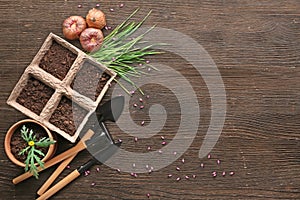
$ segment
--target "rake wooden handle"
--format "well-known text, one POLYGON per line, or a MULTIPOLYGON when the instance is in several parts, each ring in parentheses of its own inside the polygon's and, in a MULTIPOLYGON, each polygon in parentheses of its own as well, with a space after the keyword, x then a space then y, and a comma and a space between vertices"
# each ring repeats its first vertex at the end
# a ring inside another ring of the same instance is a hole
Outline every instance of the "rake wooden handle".
POLYGON ((75 170, 66 177, 59 182, 47 191, 38 198, 36 199, 39 200, 45 200, 49 198, 64 187, 74 180, 81 175, 80 174, 78 171, 79 170, 75 170))
POLYGON ((41 187, 37 192, 38 195, 42 195, 50 186, 56 179, 61 173, 68 165, 76 156, 78 154, 76 154, 72 156, 63 161, 52 174, 47 180, 41 187))
MULTIPOLYGON (((38 172, 40 172, 58 163, 63 160, 64 160, 73 155, 78 153, 86 148, 85 142, 83 141, 79 141, 77 145, 71 148, 55 157, 48 161, 44 164, 44 168, 38 167, 38 172)), ((17 177, 12 180, 13 184, 17 184, 33 176, 33 174, 29 172, 27 172, 17 177)), ((94 133, 92 130, 88 130, 86 134, 87 134, 91 137, 92 137, 94 133)))
MULTIPOLYGON (((73 154, 75 155, 71 156, 63 161, 52 174, 47 180, 41 187, 37 192, 38 195, 42 195, 50 186, 61 173, 68 165, 76 156, 78 154, 73 154)), ((81 141, 85 142, 86 141, 90 138, 90 136, 89 134, 85 134, 81 139, 81 141)))

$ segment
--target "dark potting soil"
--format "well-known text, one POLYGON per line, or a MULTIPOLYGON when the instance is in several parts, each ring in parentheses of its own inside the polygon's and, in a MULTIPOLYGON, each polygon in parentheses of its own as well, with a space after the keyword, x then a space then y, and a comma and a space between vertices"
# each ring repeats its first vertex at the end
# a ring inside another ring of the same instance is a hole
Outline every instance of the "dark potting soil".
POLYGON ((76 130, 76 125, 78 126, 86 115, 88 111, 84 109, 75 103, 74 102, 72 106, 72 101, 66 97, 64 96, 63 96, 60 102, 52 115, 49 120, 49 122, 53 124, 70 135, 72 136, 75 134, 76 130))
POLYGON ((88 62, 85 62, 81 68, 76 75, 76 76, 71 84, 71 88, 75 90, 81 94, 95 101, 100 94, 104 87, 106 83, 110 78, 110 75, 105 72, 104 72, 96 66, 88 62))
POLYGON ((27 82, 26 86, 24 87, 19 95, 16 100, 18 103, 27 108, 38 115, 39 115, 46 104, 53 94, 55 90, 51 88, 40 81, 32 77, 30 77, 27 82))
MULTIPOLYGON (((11 152, 15 157, 17 159, 22 162, 25 162, 28 152, 23 155, 18 155, 22 150, 28 146, 27 142, 22 138, 21 133, 22 126, 18 128, 17 128, 13 135, 12 136, 10 146, 11 144, 11 152)), ((39 140, 44 137, 48 137, 47 133, 43 128, 38 125, 34 123, 29 123, 25 124, 26 128, 29 128, 29 132, 31 130, 33 130, 33 133, 36 135, 37 139, 38 140, 39 140)), ((43 148, 39 147, 35 147, 40 150, 46 155, 47 152, 49 147, 43 148)), ((41 158, 42 160, 42 156, 38 156, 41 158)))
POLYGON ((47 72, 59 79, 62 80, 64 79, 75 60, 77 56, 77 55, 72 52, 55 41, 54 40, 50 48, 41 60, 39 66, 41 68, 47 72))

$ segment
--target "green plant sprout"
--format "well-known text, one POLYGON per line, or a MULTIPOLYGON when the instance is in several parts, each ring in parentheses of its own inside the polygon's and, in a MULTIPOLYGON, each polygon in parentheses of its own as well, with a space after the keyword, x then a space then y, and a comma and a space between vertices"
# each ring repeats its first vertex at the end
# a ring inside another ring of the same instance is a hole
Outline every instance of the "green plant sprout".
MULTIPOLYGON (((152 47, 157 46, 163 44, 153 44, 140 48, 136 46, 148 43, 142 40, 146 34, 152 30, 154 26, 148 29, 148 30, 132 39, 129 39, 141 26, 151 13, 151 10, 142 21, 137 23, 128 21, 136 14, 139 9, 137 9, 122 23, 115 28, 110 34, 105 37, 102 46, 98 51, 91 53, 89 55, 115 72, 116 72, 118 76, 122 78, 136 88, 143 94, 143 93, 130 78, 129 76, 138 77, 142 74, 147 74, 133 65, 138 64, 145 64, 153 69, 157 70, 154 66, 147 64, 147 63, 144 57, 147 56, 163 53, 162 52, 151 50, 152 47)), ((131 93, 116 79, 114 80, 129 94, 131 93)))
POLYGON ((38 179, 38 166, 42 167, 43 168, 44 167, 44 163, 41 159, 40 157, 44 157, 46 155, 41 151, 39 150, 35 147, 40 147, 44 148, 50 146, 50 145, 55 143, 57 141, 52 140, 49 138, 44 137, 39 140, 37 140, 36 136, 33 132, 33 130, 29 130, 25 125, 23 125, 21 131, 21 135, 23 139, 27 142, 28 146, 22 150, 19 154, 20 155, 24 155, 27 151, 27 157, 25 161, 25 172, 29 171, 29 172, 33 174, 36 179, 38 179))

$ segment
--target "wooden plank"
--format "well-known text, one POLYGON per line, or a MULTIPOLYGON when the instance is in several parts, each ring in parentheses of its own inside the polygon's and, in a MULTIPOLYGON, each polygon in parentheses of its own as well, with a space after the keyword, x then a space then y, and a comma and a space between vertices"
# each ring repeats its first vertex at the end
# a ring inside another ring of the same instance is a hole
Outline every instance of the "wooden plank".
MULTIPOLYGON (((137 1, 133 0, 123 1, 100 1, 102 9, 106 12, 109 26, 115 27, 136 8, 140 6, 141 10, 134 19, 139 20, 150 10, 154 11, 144 24, 171 29, 190 36, 205 48, 217 65, 225 85, 227 98, 227 112, 225 124, 220 138, 211 153, 212 159, 198 159, 198 152, 208 128, 211 115, 211 105, 209 93, 204 81, 190 63, 179 56, 169 53, 157 56, 150 61, 170 66, 180 72, 192 85, 198 99, 201 113, 198 133, 191 146, 184 155, 185 163, 181 162, 182 157, 170 165, 156 172, 140 174, 135 178, 124 172, 119 173, 107 166, 94 166, 89 176, 81 177, 58 193, 51 199, 147 199, 146 194, 150 192, 150 199, 300 199, 300 157, 299 108, 300 86, 299 80, 300 72, 300 5, 298 0, 285 1, 257 0, 249 1, 191 0, 185 1, 173 0, 159 1, 155 0, 137 1), (214 179, 210 173, 217 170, 218 176, 214 179), (235 171, 234 177, 227 174, 231 171, 235 171), (118 8, 119 3, 124 3, 124 8, 118 8), (228 172, 224 178, 221 174, 223 171, 228 172), (221 165, 216 164, 217 159, 221 159, 221 165), (115 12, 110 12, 109 8, 114 8, 115 12), (96 172, 96 167, 100 167, 100 172, 96 172), (172 174, 173 178, 167 178, 168 174, 172 174), (176 181, 176 177, 181 177, 181 181, 176 181), (201 163, 205 164, 204 168, 199 167, 201 163), (176 171, 177 165, 182 170, 176 171), (187 174, 189 180, 184 179, 187 174)), ((88 10, 96 5, 99 1, 35 1, 3 0, 0 6, 1 15, 0 54, 1 61, 0 84, 1 88, 0 95, 0 141, 4 141, 6 130, 16 121, 26 117, 7 105, 6 100, 24 70, 34 57, 49 32, 62 36, 61 23, 68 16, 76 14, 84 16, 88 10), (82 7, 78 8, 79 3, 82 7)), ((108 122, 108 127, 115 137, 123 140, 122 148, 132 152, 147 152, 147 146, 151 145, 152 150, 160 148, 159 136, 163 135, 170 139, 174 137, 180 122, 180 108, 173 94, 167 88, 150 85, 144 89, 151 95, 149 101, 162 104, 169 113, 164 129, 155 137, 148 139, 141 139, 135 144, 132 136, 122 131, 114 124, 108 122)), ((3 145, 0 145, 0 185, 1 199, 35 199, 35 193, 52 170, 42 173, 39 180, 31 179, 15 187, 11 182, 12 178, 22 173, 22 169, 16 167, 8 160, 4 153, 3 145)), ((79 155, 67 170, 61 175, 60 179, 87 160, 88 152, 79 155)), ((150 118, 145 110, 131 114, 132 119, 138 124, 144 119, 148 124, 150 118)), ((71 146, 61 138, 62 148, 71 146)), ((182 84, 184 80, 179 78, 174 84, 182 84)), ((136 96, 131 100, 131 104, 139 100, 136 96)), ((193 49, 186 49, 187 53, 192 53, 193 49)), ((105 99, 109 98, 110 90, 105 99)), ((77 46, 79 42, 72 42, 77 46)))

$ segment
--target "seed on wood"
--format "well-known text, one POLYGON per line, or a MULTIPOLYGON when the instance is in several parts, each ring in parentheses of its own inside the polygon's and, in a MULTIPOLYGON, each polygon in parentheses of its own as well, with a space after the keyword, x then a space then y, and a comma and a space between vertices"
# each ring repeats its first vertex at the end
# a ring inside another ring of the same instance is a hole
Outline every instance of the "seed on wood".
POLYGON ((185 163, 185 159, 183 157, 181 161, 183 163, 185 163))
POLYGON ((217 163, 218 165, 222 163, 221 162, 218 158, 217 163))
POLYGON ((92 184, 91 182, 91 186, 95 186, 95 185, 94 181, 92 184))
POLYGON ((118 6, 121 8, 125 7, 124 6, 124 4, 122 3, 118 6))
POLYGON ((165 137, 163 136, 160 137, 162 138, 160 139, 165 140, 165 137))
POLYGON ((66 166, 67 169, 71 169, 70 168, 69 164, 68 166, 66 166))
POLYGON ((151 149, 150 145, 149 147, 148 145, 147 150, 150 151, 151 149))
POLYGON ((180 168, 178 167, 175 168, 177 169, 175 170, 180 171, 180 168))
POLYGON ((138 101, 143 102, 143 99, 141 98, 138 99, 140 100, 138 101))
POLYGON ((172 176, 172 174, 170 174, 169 173, 168 178, 171 178, 172 176))
POLYGON ((133 162, 132 167, 135 168, 136 166, 135 162, 134 164, 133 162))
POLYGON ((82 5, 80 4, 76 7, 81 8, 82 8, 82 5))
POLYGON ((141 104, 140 109, 143 109, 145 107, 142 105, 141 104))
POLYGON ((119 174, 121 171, 120 169, 116 169, 116 170, 119 174))
POLYGON ((223 178, 226 174, 226 172, 224 170, 222 173, 223 178))
POLYGON ((228 174, 231 176, 232 176, 236 173, 232 171, 228 174))
POLYGON ((177 155, 177 152, 175 151, 172 153, 175 155, 177 155))
POLYGON ((135 136, 134 141, 137 142, 138 140, 137 136, 136 138, 135 136))
POLYGON ((217 176, 217 172, 213 171, 215 172, 212 172, 212 176, 215 177, 217 176))
POLYGON ((191 178, 190 177, 186 175, 185 178, 187 179, 191 178))
POLYGON ((166 145, 167 144, 164 140, 162 143, 162 145, 166 145))
POLYGON ((114 12, 114 9, 112 8, 109 9, 111 10, 109 11, 114 12))
POLYGON ((192 175, 193 178, 197 178, 196 177, 195 173, 194 175, 192 175))
POLYGON ((181 179, 179 176, 177 179, 176 177, 176 181, 180 181, 181 179))
POLYGON ((204 163, 202 163, 200 164, 201 168, 204 168, 204 163))
POLYGON ((211 157, 210 153, 209 155, 208 153, 207 158, 210 159, 211 157))
POLYGON ((162 154, 162 150, 161 149, 157 151, 160 152, 158 153, 162 154))
POLYGON ((100 170, 99 166, 98 168, 97 166, 96 171, 99 172, 100 170))
POLYGON ((145 121, 142 121, 141 123, 142 127, 145 123, 145 121))
POLYGON ((150 194, 148 192, 146 196, 148 197, 146 198, 150 198, 150 194))
POLYGON ((133 107, 137 107, 137 104, 135 103, 134 102, 133 107))
POLYGON ((100 7, 100 4, 96 4, 96 7, 100 7))

